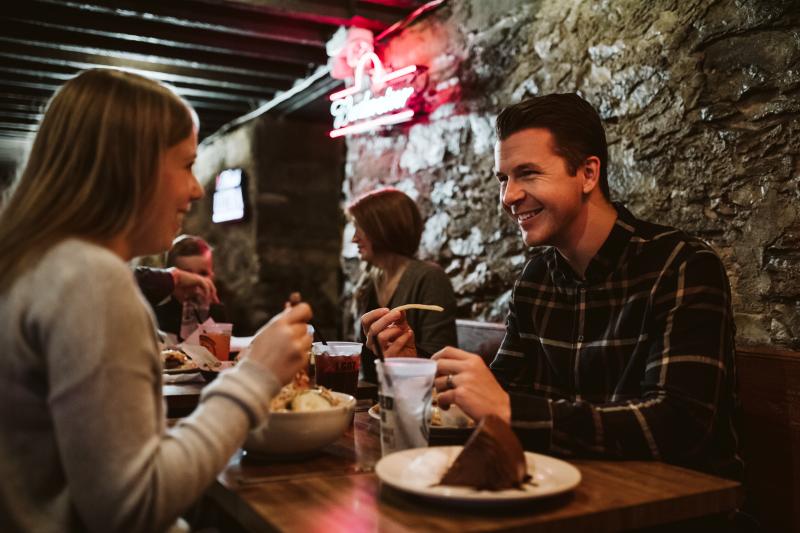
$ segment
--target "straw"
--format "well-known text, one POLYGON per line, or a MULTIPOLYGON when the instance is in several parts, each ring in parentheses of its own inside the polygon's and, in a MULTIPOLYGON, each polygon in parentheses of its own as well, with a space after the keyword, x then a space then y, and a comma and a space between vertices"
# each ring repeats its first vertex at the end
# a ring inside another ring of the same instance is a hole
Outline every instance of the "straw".
POLYGON ((378 357, 381 362, 385 362, 385 358, 379 340, 376 334, 375 341, 375 353, 378 357))
POLYGON ((331 355, 338 355, 334 345, 328 343, 324 336, 322 335, 321 331, 313 321, 309 320, 307 324, 311 325, 314 330, 314 337, 319 339, 319 340, 326 348, 331 355))
POLYGON ((308 324, 312 326, 314 330, 314 336, 318 338, 319 340, 323 345, 328 346, 328 344, 326 340, 322 334, 320 329, 317 326, 312 320, 308 320, 308 324))

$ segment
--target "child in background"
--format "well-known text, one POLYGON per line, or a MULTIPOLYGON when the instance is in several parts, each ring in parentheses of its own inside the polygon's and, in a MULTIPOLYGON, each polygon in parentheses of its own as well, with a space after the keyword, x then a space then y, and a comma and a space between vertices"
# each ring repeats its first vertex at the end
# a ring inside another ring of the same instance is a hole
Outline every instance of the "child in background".
MULTIPOLYGON (((204 321, 210 316, 215 322, 227 322, 227 317, 224 305, 220 302, 210 302, 198 292, 197 298, 190 298, 183 302, 179 301, 174 295, 155 305, 154 309, 160 329, 165 332, 174 334, 182 340, 186 338, 200 322, 204 321)), ((173 241, 167 256, 167 267, 172 267, 198 275, 208 279, 213 283, 215 279, 213 260, 213 251, 210 245, 201 237, 183 234, 179 236, 173 241)))

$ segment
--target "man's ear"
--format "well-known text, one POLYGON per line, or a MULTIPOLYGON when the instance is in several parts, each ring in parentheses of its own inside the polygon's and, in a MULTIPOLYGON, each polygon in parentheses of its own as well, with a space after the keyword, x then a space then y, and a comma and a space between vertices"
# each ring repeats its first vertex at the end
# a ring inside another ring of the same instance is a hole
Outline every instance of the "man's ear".
POLYGON ((585 160, 579 172, 582 182, 582 190, 585 195, 590 193, 599 186, 601 165, 599 158, 595 156, 588 156, 585 160))

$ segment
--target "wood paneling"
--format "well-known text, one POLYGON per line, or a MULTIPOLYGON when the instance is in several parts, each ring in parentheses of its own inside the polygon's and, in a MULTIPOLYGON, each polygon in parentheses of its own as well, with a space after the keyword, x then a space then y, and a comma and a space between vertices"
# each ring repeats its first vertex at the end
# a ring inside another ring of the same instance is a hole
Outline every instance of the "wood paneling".
POLYGON ((746 480, 747 508, 753 511, 762 523, 765 532, 800 532, 800 353, 764 347, 740 346, 737 350, 737 367, 738 387, 742 417, 740 427, 742 451, 746 464, 746 480))

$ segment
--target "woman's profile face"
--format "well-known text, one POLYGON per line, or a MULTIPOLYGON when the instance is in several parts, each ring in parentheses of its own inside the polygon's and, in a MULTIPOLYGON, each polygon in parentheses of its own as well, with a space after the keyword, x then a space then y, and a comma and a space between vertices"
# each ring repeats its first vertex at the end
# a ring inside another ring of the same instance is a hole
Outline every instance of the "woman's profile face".
POLYGON ((203 196, 203 190, 193 173, 192 168, 196 157, 197 139, 197 132, 193 131, 188 137, 163 152, 160 161, 156 191, 152 201, 139 216, 138 226, 132 230, 130 240, 131 248, 136 256, 158 253, 168 249, 174 238, 180 231, 185 215, 189 212, 192 202, 203 196))
POLYGON ((355 232, 351 242, 355 243, 358 247, 358 249, 361 260, 368 262, 371 262, 374 257, 373 247, 371 242, 359 225, 354 222, 355 232))

